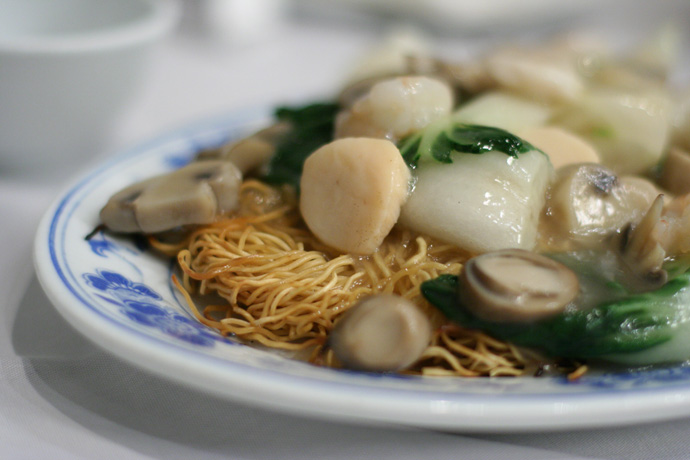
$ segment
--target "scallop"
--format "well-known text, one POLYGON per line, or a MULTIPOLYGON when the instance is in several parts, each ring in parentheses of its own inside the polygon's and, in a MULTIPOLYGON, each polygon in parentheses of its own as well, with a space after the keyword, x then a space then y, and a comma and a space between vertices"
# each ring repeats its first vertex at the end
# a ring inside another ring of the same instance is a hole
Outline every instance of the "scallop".
POLYGON ((356 137, 386 138, 394 142, 425 127, 434 121, 449 114, 453 106, 453 96, 451 88, 445 82, 427 77, 407 76, 382 81, 373 85, 367 94, 354 103, 351 108, 340 113, 336 119, 335 138, 356 137))
POLYGON ((305 162, 300 185, 300 209, 303 217, 310 230, 323 242, 344 252, 359 254, 371 254, 378 248, 398 220, 401 206, 407 198, 410 173, 397 147, 387 139, 347 138, 334 141, 320 148, 308 157, 305 162))

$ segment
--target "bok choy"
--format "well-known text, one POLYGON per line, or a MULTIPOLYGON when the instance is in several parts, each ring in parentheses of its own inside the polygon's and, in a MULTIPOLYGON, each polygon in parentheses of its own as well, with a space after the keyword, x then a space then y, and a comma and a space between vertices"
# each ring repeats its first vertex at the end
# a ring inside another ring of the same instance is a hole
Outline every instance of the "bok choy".
POLYGON ((459 277, 452 275, 443 275, 422 284, 421 290, 426 299, 452 321, 466 328, 482 330, 494 337, 508 341, 516 345, 537 349, 551 356, 567 358, 600 358, 616 362, 637 365, 684 361, 690 358, 690 272, 686 265, 668 268, 673 278, 659 289, 643 293, 631 293, 620 284, 604 275, 598 268, 594 256, 586 260, 562 255, 559 259, 575 268, 580 279, 581 293, 564 311, 555 316, 532 322, 501 322, 482 319, 471 313, 459 295, 459 277))
POLYGON ((452 116, 433 123, 400 143, 399 147, 405 160, 414 171, 414 188, 401 212, 400 222, 411 229, 476 253, 508 248, 532 249, 535 245, 539 215, 545 201, 545 194, 553 169, 547 156, 519 137, 500 128, 459 123, 452 116))

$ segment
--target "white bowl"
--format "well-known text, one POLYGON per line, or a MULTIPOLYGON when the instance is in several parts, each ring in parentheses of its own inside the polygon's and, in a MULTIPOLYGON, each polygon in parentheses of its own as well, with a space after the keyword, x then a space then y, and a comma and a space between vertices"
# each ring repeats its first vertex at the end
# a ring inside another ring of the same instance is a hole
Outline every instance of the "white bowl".
POLYGON ((100 147, 133 97, 141 81, 154 44, 173 28, 178 16, 178 5, 169 0, 0 0, 0 125, 0 171, 5 172, 20 169, 53 167, 85 158, 100 147))

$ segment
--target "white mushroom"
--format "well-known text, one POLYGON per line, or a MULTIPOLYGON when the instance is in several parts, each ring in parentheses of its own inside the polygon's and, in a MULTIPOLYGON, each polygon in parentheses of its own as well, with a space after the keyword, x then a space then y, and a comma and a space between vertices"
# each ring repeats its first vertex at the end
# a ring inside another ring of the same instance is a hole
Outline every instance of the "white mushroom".
POLYGON ((385 138, 395 142, 408 135, 425 127, 434 121, 450 113, 453 105, 453 96, 451 88, 442 81, 427 77, 407 76, 382 81, 373 85, 367 94, 354 103, 351 108, 340 113, 336 119, 335 138, 363 137, 385 138))
POLYGON ((420 357, 430 341, 432 329, 429 319, 411 302, 399 296, 380 294, 365 299, 353 307, 336 325, 330 337, 330 344, 336 356, 346 367, 374 371, 395 371, 409 367, 420 357))
POLYGON ((655 232, 656 237, 668 256, 674 257, 690 253, 690 194, 674 197, 663 211, 659 220, 656 225, 655 232))
POLYGON ((557 171, 557 177, 547 204, 547 213, 545 219, 558 235, 579 247, 595 248, 602 244, 605 238, 616 232, 629 223, 639 221, 647 211, 658 194, 656 187, 650 182, 642 178, 630 176, 618 177, 610 169, 598 164, 587 163, 566 166, 557 171))
POLYGON ((522 250, 504 250, 485 254, 475 257, 466 263, 460 278, 459 294, 461 303, 478 318, 496 322, 527 322, 540 320, 562 312, 565 308, 579 293, 579 282, 574 272, 562 264, 544 256, 522 250))
POLYGON ((198 160, 223 160, 231 162, 239 169, 242 174, 246 174, 259 169, 268 162, 275 152, 277 144, 292 130, 290 123, 284 122, 278 122, 251 135, 238 141, 229 143, 217 149, 204 151, 199 154, 198 160))
POLYGON ((664 268, 664 263, 670 258, 681 258, 690 253, 690 194, 673 198, 668 205, 664 207, 664 195, 658 196, 642 219, 638 222, 632 222, 622 229, 619 237, 613 240, 624 267, 625 273, 629 278, 627 283, 634 290, 648 290, 660 287, 667 282, 668 274, 664 268))
POLYGON ((641 221, 635 224, 631 223, 622 229, 620 236, 615 240, 618 245, 618 251, 626 277, 626 284, 634 290, 639 291, 649 290, 660 287, 667 282, 668 274, 662 267, 666 257, 666 251, 659 240, 659 224, 662 219, 663 207, 663 195, 659 195, 641 221))
POLYGON ((242 178, 240 171, 231 163, 223 161, 205 161, 192 163, 171 173, 149 179, 125 188, 112 196, 100 213, 101 220, 106 227, 117 232, 133 232, 154 233, 173 229, 186 225, 211 223, 220 215, 230 212, 237 207, 239 190, 242 178))
POLYGON ((397 147, 392 142, 382 139, 348 138, 334 141, 320 148, 308 157, 304 165, 300 186, 300 210, 307 225, 321 241, 341 251, 359 254, 371 254, 378 248, 397 221, 401 206, 406 200, 410 178, 410 173, 397 147))

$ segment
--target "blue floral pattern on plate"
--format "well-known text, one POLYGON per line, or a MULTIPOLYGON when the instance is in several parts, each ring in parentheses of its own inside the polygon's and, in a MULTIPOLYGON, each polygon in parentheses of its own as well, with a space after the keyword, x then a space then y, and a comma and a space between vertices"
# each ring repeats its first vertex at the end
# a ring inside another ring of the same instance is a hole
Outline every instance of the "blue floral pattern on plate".
POLYGON ((157 329, 166 334, 193 344, 210 347, 214 345, 217 340, 224 340, 220 335, 213 333, 205 326, 189 318, 162 304, 162 297, 152 289, 144 284, 133 282, 121 274, 109 270, 101 269, 94 273, 86 273, 82 275, 88 285, 95 290, 100 298, 118 307, 123 315, 136 323, 157 329))
POLYGON ((108 258, 111 254, 126 263, 141 276, 143 275, 139 267, 128 258, 126 255, 135 256, 144 252, 149 248, 147 240, 142 236, 135 236, 131 237, 131 241, 136 249, 127 247, 115 240, 106 236, 104 230, 96 230, 86 239, 92 252, 98 256, 104 258, 108 258))
POLYGON ((575 381, 571 382, 565 381, 569 384, 605 389, 615 389, 622 390, 628 388, 640 388, 657 384, 685 383, 690 381, 690 366, 684 364, 679 366, 655 368, 645 368, 612 372, 594 373, 586 375, 575 381))

